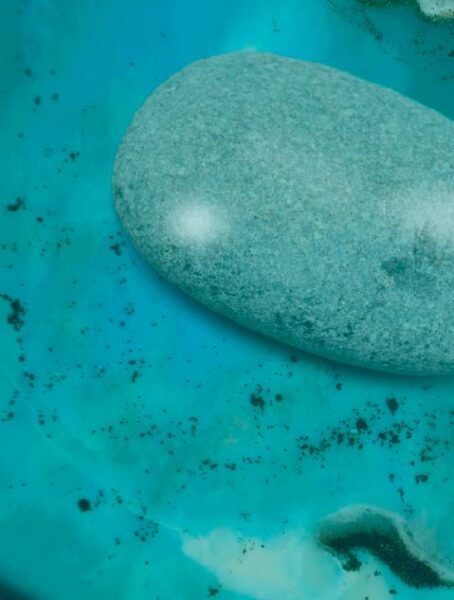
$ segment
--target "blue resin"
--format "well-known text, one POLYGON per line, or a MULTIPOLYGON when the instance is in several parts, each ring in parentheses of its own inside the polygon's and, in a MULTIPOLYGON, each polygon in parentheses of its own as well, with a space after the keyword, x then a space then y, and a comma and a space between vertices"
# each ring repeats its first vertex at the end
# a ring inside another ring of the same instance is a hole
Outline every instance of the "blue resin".
POLYGON ((157 84, 196 59, 230 51, 253 48, 324 63, 389 87, 454 118, 453 25, 423 20, 415 4, 375 9, 353 0, 235 1, 108 1, 75 3, 37 0, 26 3, 11 1, 0 4, 3 49, 1 59, 1 259, 0 316, 2 361, 0 475, 0 578, 3 586, 31 599, 196 600, 212 597, 229 600, 386 599, 394 589, 402 600, 449 600, 453 589, 409 587, 365 549, 357 553, 363 564, 359 571, 344 572, 340 561, 318 544, 319 520, 350 505, 372 505, 404 517, 431 558, 445 564, 454 558, 452 522, 452 378, 417 379, 372 373, 317 359, 250 333, 206 311, 160 280, 129 245, 114 214, 110 185, 114 155, 132 114, 157 84))

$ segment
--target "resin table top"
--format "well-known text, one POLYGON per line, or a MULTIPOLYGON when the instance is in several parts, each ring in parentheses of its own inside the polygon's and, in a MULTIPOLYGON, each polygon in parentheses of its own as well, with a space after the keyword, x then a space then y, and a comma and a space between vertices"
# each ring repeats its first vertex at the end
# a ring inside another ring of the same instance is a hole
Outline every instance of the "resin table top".
POLYGON ((201 600, 212 597, 228 600, 370 599, 449 600, 453 592, 447 585, 454 556, 452 463, 453 377, 414 378, 376 373, 319 359, 242 328, 194 303, 162 280, 134 250, 114 212, 111 187, 113 161, 129 119, 155 87, 193 61, 226 52, 253 49, 323 63, 393 89, 454 119, 454 23, 425 20, 415 3, 379 7, 356 0, 256 1, 208 2, 83 1, 78 3, 33 0, 26 5, 15 1, 1 4, 0 22, 4 28, 0 86, 1 149, 0 336, 2 380, 0 399, 0 597, 36 600, 201 600), (392 552, 386 553, 366 535, 370 529, 389 542, 392 552))

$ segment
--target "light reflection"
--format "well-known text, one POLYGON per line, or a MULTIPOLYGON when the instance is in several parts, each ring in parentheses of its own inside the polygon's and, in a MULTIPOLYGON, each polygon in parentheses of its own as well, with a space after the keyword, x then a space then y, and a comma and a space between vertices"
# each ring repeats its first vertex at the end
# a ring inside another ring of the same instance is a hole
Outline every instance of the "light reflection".
POLYGON ((170 216, 171 226, 172 231, 181 241, 186 243, 190 242, 203 245, 216 241, 226 232, 227 228, 225 220, 218 207, 195 201, 176 205, 170 216))
POLYGON ((423 186, 413 190, 408 196, 410 198, 411 204, 405 212, 404 225, 414 233, 425 232, 441 243, 447 243, 454 244, 454 189, 438 185, 436 189, 423 186))

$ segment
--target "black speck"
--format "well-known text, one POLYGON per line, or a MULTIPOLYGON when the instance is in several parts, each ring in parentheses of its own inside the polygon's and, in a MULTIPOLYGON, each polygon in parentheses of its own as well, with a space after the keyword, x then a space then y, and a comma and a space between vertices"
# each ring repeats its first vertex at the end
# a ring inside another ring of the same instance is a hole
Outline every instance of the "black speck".
POLYGON ((427 482, 429 477, 428 476, 427 474, 419 474, 415 475, 415 480, 418 485, 421 483, 425 483, 427 482))
POLYGON ((119 243, 116 243, 112 245, 111 244, 110 249, 118 256, 120 256, 122 253, 121 247, 119 243))
POLYGON ((395 414, 399 407, 399 403, 397 402, 396 398, 392 397, 390 397, 386 399, 386 402, 387 406, 393 416, 395 414))
POLYGON ((250 403, 256 408, 263 410, 265 406, 265 402, 263 398, 259 395, 253 393, 253 394, 250 395, 250 403))
POLYGON ((11 212, 16 212, 20 210, 25 210, 25 203, 23 199, 19 197, 18 197, 14 203, 6 206, 7 210, 11 212))
POLYGON ((356 427, 358 431, 365 431, 368 429, 368 425, 366 421, 362 418, 358 418, 356 422, 356 427))
POLYGON ((362 565, 361 561, 352 553, 347 553, 346 557, 342 563, 342 568, 346 571, 359 571, 362 565))
POLYGON ((82 498, 83 499, 79 499, 77 504, 81 512, 86 512, 91 510, 91 505, 88 499, 82 498))

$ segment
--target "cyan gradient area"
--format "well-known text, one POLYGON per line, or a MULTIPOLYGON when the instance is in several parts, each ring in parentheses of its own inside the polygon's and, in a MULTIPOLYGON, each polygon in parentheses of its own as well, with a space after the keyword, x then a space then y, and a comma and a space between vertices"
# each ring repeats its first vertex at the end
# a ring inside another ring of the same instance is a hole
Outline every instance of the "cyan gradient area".
POLYGON ((452 589, 411 589, 368 553, 361 553, 362 569, 346 573, 335 559, 315 543, 318 520, 351 504, 373 504, 406 518, 429 554, 454 560, 452 521, 452 378, 416 379, 381 375, 320 360, 252 334, 204 310, 159 279, 132 249, 114 213, 110 188, 112 165, 118 144, 135 110, 161 81, 194 60, 219 53, 249 48, 322 62, 393 88, 454 119, 454 29, 452 24, 424 21, 415 5, 403 3, 384 9, 355 0, 215 1, 104 0, 99 2, 28 1, 1 2, 0 160, 0 346, 1 350, 0 435, 0 575, 5 598, 113 600, 200 600, 204 598, 270 600, 389 598, 440 600, 452 598, 452 589))

